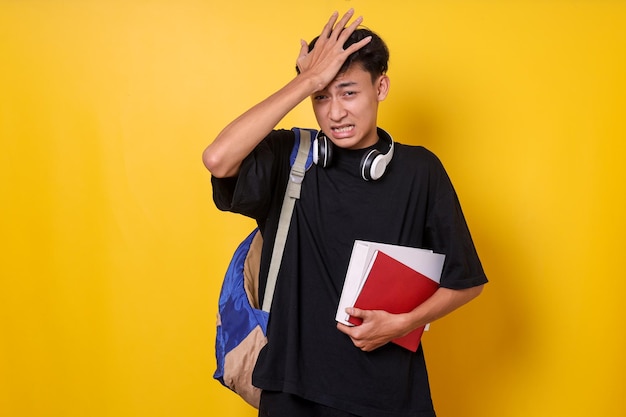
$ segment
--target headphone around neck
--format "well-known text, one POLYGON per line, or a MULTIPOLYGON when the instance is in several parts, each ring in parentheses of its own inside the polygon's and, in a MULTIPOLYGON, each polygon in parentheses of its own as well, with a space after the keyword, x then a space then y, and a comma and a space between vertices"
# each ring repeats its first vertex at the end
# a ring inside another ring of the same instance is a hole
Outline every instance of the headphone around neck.
MULTIPOLYGON (((366 181, 380 179, 384 174, 388 165, 392 160, 394 149, 394 142, 390 135, 381 128, 377 128, 378 136, 382 139, 389 143, 389 148, 386 153, 382 153, 376 149, 372 149, 363 156, 360 165, 360 173, 362 178, 366 181)), ((325 168, 331 165, 333 152, 333 142, 320 130, 313 142, 313 162, 318 166, 325 168)))

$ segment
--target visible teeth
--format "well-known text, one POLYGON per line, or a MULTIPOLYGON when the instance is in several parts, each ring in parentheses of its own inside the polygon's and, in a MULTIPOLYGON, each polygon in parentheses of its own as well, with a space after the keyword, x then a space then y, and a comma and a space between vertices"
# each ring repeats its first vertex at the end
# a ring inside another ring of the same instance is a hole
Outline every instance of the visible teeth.
POLYGON ((352 126, 347 126, 345 127, 337 128, 333 128, 333 131, 341 133, 344 132, 346 132, 352 129, 352 126))

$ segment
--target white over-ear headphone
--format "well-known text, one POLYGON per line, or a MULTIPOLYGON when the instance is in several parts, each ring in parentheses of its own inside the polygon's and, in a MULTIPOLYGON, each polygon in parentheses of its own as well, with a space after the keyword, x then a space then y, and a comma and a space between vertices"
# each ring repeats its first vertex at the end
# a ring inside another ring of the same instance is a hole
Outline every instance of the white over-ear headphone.
MULTIPOLYGON (((392 159, 394 150, 394 142, 390 135, 381 128, 377 128, 378 136, 389 143, 389 149, 386 153, 382 153, 374 148, 363 156, 360 166, 360 173, 362 178, 367 181, 380 179, 384 174, 388 166, 392 159)), ((330 166, 332 161, 333 145, 323 132, 319 131, 313 143, 313 161, 317 166, 326 167, 330 166)))

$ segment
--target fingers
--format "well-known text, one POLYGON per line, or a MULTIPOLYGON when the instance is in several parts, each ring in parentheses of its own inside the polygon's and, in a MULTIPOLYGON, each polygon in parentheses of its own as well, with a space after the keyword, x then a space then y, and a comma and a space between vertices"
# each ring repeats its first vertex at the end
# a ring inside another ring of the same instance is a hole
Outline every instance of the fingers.
POLYGON ((349 307, 345 309, 346 314, 350 315, 351 316, 359 318, 364 319, 367 312, 366 310, 362 310, 355 307, 349 307))
POLYGON ((367 36, 367 37, 363 39, 358 42, 354 43, 347 48, 345 49, 345 53, 349 55, 365 46, 367 44, 372 40, 372 36, 367 36))
POLYGON ((308 52, 308 45, 306 41, 301 39, 300 41, 301 47, 299 55, 301 57, 305 56, 308 52))
POLYGON ((341 22, 335 27, 337 28, 341 28, 339 31, 339 36, 338 40, 342 42, 346 40, 358 27, 363 21, 363 17, 359 16, 348 26, 346 28, 345 23, 342 26, 341 22))
POLYGON ((362 15, 357 18, 348 26, 346 26, 354 14, 354 9, 350 8, 337 23, 338 12, 333 13, 324 27, 319 37, 319 41, 324 41, 328 39, 344 42, 350 35, 363 21, 362 15))
POLYGON ((341 323, 337 323, 337 329, 348 336, 349 336, 355 346, 360 349, 365 350, 366 345, 364 341, 360 337, 353 334, 359 330, 354 327, 345 325, 341 323))
MULTIPOLYGON (((350 8, 337 22, 338 14, 336 11, 332 14, 316 41, 317 49, 332 48, 340 48, 341 54, 347 56, 361 48, 371 41, 371 37, 367 37, 358 42, 354 43, 344 50, 343 46, 348 39, 364 20, 362 16, 357 17, 350 25, 346 26, 354 14, 354 9, 350 8)), ((298 58, 302 58, 308 54, 308 49, 306 52, 303 44, 298 58)))
POLYGON ((365 46, 371 39, 367 38, 355 43, 344 49, 344 46, 349 37, 363 21, 362 17, 356 18, 353 22, 349 24, 354 14, 354 10, 350 8, 339 20, 339 14, 334 12, 325 25, 320 35, 316 40, 315 46, 310 52, 307 45, 302 41, 296 65, 300 73, 314 78, 315 85, 320 89, 325 87, 337 74, 343 64, 350 54, 365 46))
MULTIPOLYGON (((354 13, 354 9, 350 8, 344 15, 334 27, 332 34, 335 39, 339 39, 341 34, 342 35, 346 26, 346 25, 353 15, 354 13)), ((348 27, 353 29, 350 32, 350 33, 362 22, 363 18, 359 17, 348 27), (356 22, 356 27, 355 25, 356 22)), ((347 39, 347 35, 346 37, 343 39, 347 39)), ((335 14, 336 16, 336 11, 335 14)))
POLYGON ((298 57, 296 61, 296 65, 299 71, 302 72, 303 68, 301 66, 301 61, 305 58, 308 53, 308 45, 306 41, 302 40, 300 42, 301 46, 300 51, 298 57))
POLYGON ((321 34, 320 35, 320 39, 325 39, 329 37, 335 26, 335 23, 338 17, 338 13, 337 11, 333 12, 333 13, 324 27, 321 34))
POLYGON ((337 329, 348 336, 352 341, 353 345, 364 352, 369 352, 376 349, 382 345, 382 343, 375 341, 369 340, 363 332, 359 328, 359 326, 348 326, 341 323, 337 323, 337 329))
MULTIPOLYGON (((350 25, 341 31, 338 41, 343 45, 347 40, 363 21, 363 17, 359 16, 358 18, 353 21, 350 25)), ((371 41, 372 37, 368 36, 360 41, 353 44, 346 48, 346 52, 349 54, 361 48, 371 41)))

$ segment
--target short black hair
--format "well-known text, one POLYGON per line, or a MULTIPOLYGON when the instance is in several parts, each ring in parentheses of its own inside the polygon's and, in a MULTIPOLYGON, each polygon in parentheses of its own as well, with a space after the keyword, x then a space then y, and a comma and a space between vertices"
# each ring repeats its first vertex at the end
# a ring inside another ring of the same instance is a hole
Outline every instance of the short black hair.
MULTIPOLYGON (((373 81, 379 76, 386 73, 388 69, 389 51, 387 46, 380 36, 374 32, 366 28, 357 28, 350 36, 343 45, 344 49, 355 43, 371 35, 372 40, 366 45, 349 56, 342 66, 338 74, 344 73, 354 64, 358 64, 366 71, 370 73, 373 81)), ((308 48, 310 52, 314 48, 319 36, 310 42, 308 48)), ((296 72, 301 73, 296 66, 296 72)))

